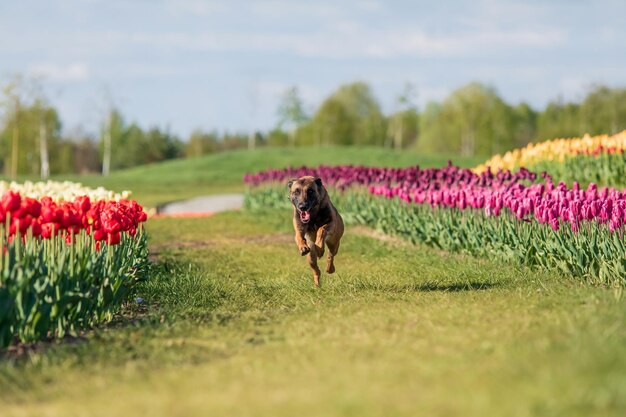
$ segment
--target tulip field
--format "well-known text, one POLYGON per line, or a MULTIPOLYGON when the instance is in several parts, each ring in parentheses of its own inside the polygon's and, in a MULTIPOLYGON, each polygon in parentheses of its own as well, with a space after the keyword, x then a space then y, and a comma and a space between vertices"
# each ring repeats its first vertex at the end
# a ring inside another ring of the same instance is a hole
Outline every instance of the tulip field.
POLYGON ((594 183, 617 186, 626 186, 626 131, 612 135, 585 136, 581 138, 555 139, 537 143, 532 143, 523 148, 510 151, 502 155, 496 155, 473 170, 478 173, 490 170, 513 170, 525 167, 536 172, 548 171, 553 177, 571 184, 575 181, 582 183, 594 183))
POLYGON ((334 188, 333 197, 346 220, 375 227, 387 233, 398 235, 442 249, 486 256, 494 256, 529 266, 556 269, 592 283, 621 288, 626 282, 626 242, 624 236, 626 217, 626 193, 614 188, 599 187, 592 183, 582 189, 576 181, 571 188, 562 182, 555 183, 548 174, 538 175, 523 168, 516 172, 487 170, 479 173, 449 165, 440 169, 398 168, 376 168, 357 166, 346 166, 268 170, 243 178, 253 189, 247 196, 247 207, 289 206, 284 186, 288 179, 309 175, 321 177, 327 186, 334 188))
POLYGON ((623 416, 626 409, 626 318, 622 279, 624 191, 603 183, 564 181, 551 171, 543 175, 535 169, 475 170, 481 158, 457 158, 459 166, 445 165, 450 155, 422 155, 385 149, 335 147, 330 149, 274 148, 227 152, 79 179, 93 188, 62 182, 14 184, 0 182, 0 254, 0 363, 0 415, 9 416, 207 415, 310 416, 448 415, 453 416, 623 416), (336 262, 336 274, 323 274, 321 288, 313 285, 306 259, 300 256, 294 244, 286 181, 305 172, 321 176, 348 225, 336 262), (146 216, 143 207, 200 195, 240 192, 247 188, 247 208, 198 217, 146 216), (316 168, 295 168, 306 163, 316 168))
POLYGON ((75 332, 111 318, 133 286, 145 274, 147 265, 147 243, 142 224, 147 217, 141 206, 128 198, 128 193, 116 194, 103 189, 87 189, 77 183, 49 183, 0 184, 0 348, 15 341, 30 342, 45 338, 62 337, 69 332, 75 332))

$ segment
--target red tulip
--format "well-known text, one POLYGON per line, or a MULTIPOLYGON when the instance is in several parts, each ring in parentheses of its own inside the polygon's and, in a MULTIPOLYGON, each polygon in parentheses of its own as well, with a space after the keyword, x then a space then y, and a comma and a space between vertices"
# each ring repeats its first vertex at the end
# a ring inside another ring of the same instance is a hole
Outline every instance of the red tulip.
POLYGON ((103 230, 99 229, 98 230, 94 230, 93 236, 94 238, 94 240, 99 241, 105 240, 107 235, 103 230))
POLYGON ((121 236, 120 232, 114 232, 116 233, 112 233, 108 234, 107 243, 110 245, 115 245, 119 244, 121 240, 121 236))
POLYGON ((3 194, 0 202, 5 212, 14 212, 20 209, 21 205, 21 198, 20 194, 11 190, 8 190, 3 194))

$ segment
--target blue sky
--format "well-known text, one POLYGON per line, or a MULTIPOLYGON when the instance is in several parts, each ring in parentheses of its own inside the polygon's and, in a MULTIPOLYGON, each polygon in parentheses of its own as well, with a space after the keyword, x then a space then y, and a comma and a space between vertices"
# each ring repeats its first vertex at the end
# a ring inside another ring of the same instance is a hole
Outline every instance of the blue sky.
POLYGON ((589 86, 595 83, 626 87, 626 1, 377 1, 325 1, 81 0, 0 0, 0 74, 4 77, 15 72, 42 78, 49 98, 60 110, 66 131, 79 126, 95 133, 109 99, 116 103, 129 121, 136 121, 145 127, 157 125, 186 136, 193 128, 227 130, 266 129, 275 124, 278 101, 287 86, 298 85, 306 104, 311 110, 342 83, 358 80, 369 82, 386 113, 393 109, 394 99, 408 80, 417 86, 419 106, 430 100, 441 100, 455 88, 474 80, 492 84, 508 102, 527 101, 538 109, 554 98, 576 99, 582 97, 589 86))

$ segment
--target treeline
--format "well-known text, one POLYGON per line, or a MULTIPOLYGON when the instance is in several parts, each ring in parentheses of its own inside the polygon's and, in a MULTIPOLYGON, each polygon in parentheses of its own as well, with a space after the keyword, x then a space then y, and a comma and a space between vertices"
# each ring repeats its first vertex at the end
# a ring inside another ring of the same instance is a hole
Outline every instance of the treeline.
POLYGON ((312 112, 307 111, 296 87, 289 88, 283 95, 278 109, 276 126, 268 132, 234 133, 196 130, 185 141, 166 128, 152 127, 145 129, 133 122, 128 123, 118 110, 112 110, 105 115, 100 132, 95 135, 79 131, 64 132, 57 110, 45 98, 40 89, 25 89, 14 81, 5 86, 2 98, 2 120, 0 126, 0 171, 7 176, 26 175, 46 177, 51 174, 99 172, 120 169, 176 158, 199 156, 231 149, 265 146, 300 146, 363 145, 467 155, 489 155, 502 152, 534 141, 591 134, 614 133, 626 129, 626 90, 599 86, 592 87, 582 100, 576 102, 552 101, 540 112, 525 103, 510 104, 503 100, 494 88, 478 83, 471 83, 456 90, 441 102, 430 102, 421 110, 416 105, 417 91, 408 83, 396 98, 392 114, 384 114, 378 101, 366 83, 357 82, 341 86, 327 98, 312 112))
POLYGON ((528 103, 509 104, 502 99, 494 88, 478 83, 470 83, 454 91, 443 102, 430 102, 422 109, 416 108, 414 90, 409 84, 396 99, 395 110, 391 115, 383 115, 378 103, 367 84, 359 82, 341 87, 323 102, 310 118, 301 111, 302 106, 295 89, 290 89, 285 95, 279 111, 280 120, 288 122, 290 127, 286 130, 282 122, 268 135, 268 143, 280 145, 293 144, 306 146, 335 144, 384 146, 399 148, 413 148, 423 152, 435 152, 468 155, 490 155, 526 145, 531 142, 561 137, 573 137, 588 134, 616 133, 626 128, 626 89, 614 89, 603 86, 596 86, 590 89, 585 97, 579 102, 566 102, 560 99, 550 102, 543 111, 536 111, 528 103))

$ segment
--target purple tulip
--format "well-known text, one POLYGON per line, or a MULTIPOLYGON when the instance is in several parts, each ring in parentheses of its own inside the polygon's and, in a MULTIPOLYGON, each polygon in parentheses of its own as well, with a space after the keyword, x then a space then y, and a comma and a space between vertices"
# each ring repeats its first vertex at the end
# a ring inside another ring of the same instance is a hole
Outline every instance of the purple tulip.
POLYGON ((559 227, 559 223, 558 219, 554 218, 556 219, 551 220, 550 223, 551 228, 555 231, 558 231, 559 227))
POLYGON ((381 168, 345 165, 333 167, 323 165, 316 168, 292 167, 281 170, 270 169, 256 174, 245 174, 244 181, 254 187, 269 182, 285 182, 289 179, 305 175, 312 175, 322 178, 324 183, 339 190, 344 190, 359 186, 366 187, 369 193, 389 199, 396 198, 411 204, 428 204, 434 207, 456 208, 460 210, 484 210, 485 216, 499 216, 502 211, 518 218, 539 223, 549 223, 552 228, 557 230, 561 222, 570 223, 571 230, 578 230, 581 221, 590 221, 605 224, 612 230, 619 229, 626 219, 626 191, 603 187, 600 191, 595 183, 582 190, 577 182, 569 190, 563 181, 555 185, 548 174, 538 175, 522 168, 514 174, 508 171, 488 172, 476 174, 469 170, 449 165, 440 169, 422 169, 418 167, 398 168, 381 168))

